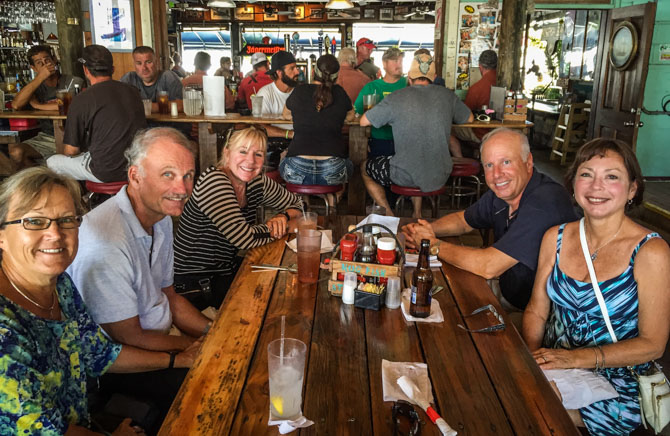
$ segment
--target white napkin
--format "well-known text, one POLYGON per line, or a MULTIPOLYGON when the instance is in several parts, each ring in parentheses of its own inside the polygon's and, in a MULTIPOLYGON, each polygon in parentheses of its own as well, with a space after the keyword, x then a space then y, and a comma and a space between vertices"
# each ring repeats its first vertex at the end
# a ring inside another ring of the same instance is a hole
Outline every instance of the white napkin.
POLYGON ((278 425, 280 427, 278 429, 280 434, 287 434, 292 432, 299 428, 303 428, 308 427, 314 424, 314 422, 308 419, 301 414, 299 417, 293 420, 284 420, 272 419, 272 414, 270 411, 270 418, 269 416, 268 426, 278 425))
MULTIPOLYGON (((333 250, 334 245, 332 241, 332 230, 320 230, 322 234, 321 243, 321 253, 329 253, 333 250)), ((293 238, 290 242, 286 242, 287 245, 292 251, 297 252, 297 238, 293 238)))
POLYGON ((619 395, 609 381, 603 376, 586 369, 545 369, 543 372, 549 381, 554 381, 561 395, 564 407, 569 410, 579 409, 587 406, 595 402, 618 397, 619 395))
POLYGON ((380 224, 385 226, 391 230, 393 234, 397 234, 400 219, 396 217, 391 217, 374 214, 370 214, 360 222, 357 225, 357 227, 367 224, 380 224))
MULTIPOLYGON (((417 266, 419 254, 417 253, 405 253, 405 266, 410 267, 415 267, 417 266)), ((431 268, 440 268, 442 265, 440 260, 434 255, 430 255, 429 258, 431 268)))
MULTIPOLYGON (((409 310, 411 293, 410 289, 405 289, 402 293, 402 302, 401 304, 402 312, 406 320, 409 321, 435 323, 440 323, 444 321, 443 313, 442 312, 438 301, 433 298, 431 302, 431 312, 429 316, 425 318, 418 318, 411 316, 409 310)), ((420 385, 419 387, 423 389, 420 385)))
POLYGON ((391 401, 404 400, 414 404, 404 393, 397 383, 398 378, 402 376, 406 376, 414 382, 420 390, 424 398, 421 398, 429 403, 433 403, 433 397, 431 385, 428 375, 427 364, 423 363, 405 362, 393 362, 383 359, 382 366, 383 401, 391 401))

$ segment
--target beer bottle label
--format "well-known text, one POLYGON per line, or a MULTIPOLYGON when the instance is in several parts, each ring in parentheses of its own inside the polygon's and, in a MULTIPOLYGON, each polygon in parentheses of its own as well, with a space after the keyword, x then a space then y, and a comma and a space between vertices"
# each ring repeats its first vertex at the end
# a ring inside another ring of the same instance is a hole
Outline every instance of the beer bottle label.
POLYGON ((411 302, 412 304, 416 304, 416 300, 417 290, 416 286, 412 285, 411 288, 411 302))

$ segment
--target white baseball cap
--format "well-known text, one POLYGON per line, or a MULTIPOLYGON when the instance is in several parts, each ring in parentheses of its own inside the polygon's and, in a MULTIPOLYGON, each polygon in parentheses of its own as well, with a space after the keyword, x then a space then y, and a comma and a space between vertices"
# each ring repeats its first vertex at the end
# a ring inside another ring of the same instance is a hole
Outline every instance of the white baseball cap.
POLYGON ((256 52, 258 53, 254 53, 251 57, 251 62, 252 66, 254 66, 260 63, 268 60, 266 55, 264 53, 256 52))

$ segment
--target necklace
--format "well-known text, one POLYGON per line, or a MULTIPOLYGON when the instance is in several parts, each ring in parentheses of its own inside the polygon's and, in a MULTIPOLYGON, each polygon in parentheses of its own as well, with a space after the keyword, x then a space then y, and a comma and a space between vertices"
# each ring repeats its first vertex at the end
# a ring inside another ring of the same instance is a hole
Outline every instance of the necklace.
POLYGON ((5 276, 14 289, 22 296, 27 300, 36 306, 44 310, 48 310, 50 313, 54 309, 56 302, 55 293, 55 289, 52 295, 52 301, 50 307, 46 307, 38 303, 31 298, 19 289, 15 283, 5 274, 5 276))
POLYGON ((598 253, 600 250, 614 240, 618 235, 621 229, 623 224, 623 219, 616 233, 603 244, 601 245, 596 249, 595 249, 591 255, 591 260, 594 261, 596 260, 598 253))

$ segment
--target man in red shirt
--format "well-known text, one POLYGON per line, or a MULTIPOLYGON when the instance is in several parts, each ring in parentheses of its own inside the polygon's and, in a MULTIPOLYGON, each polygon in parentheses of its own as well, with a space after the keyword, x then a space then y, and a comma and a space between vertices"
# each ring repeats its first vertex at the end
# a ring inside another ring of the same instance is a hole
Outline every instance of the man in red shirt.
POLYGON ((360 92, 364 85, 371 81, 369 77, 359 70, 355 69, 356 63, 356 53, 354 49, 346 47, 341 49, 338 56, 338 60, 340 64, 340 68, 336 84, 342 86, 352 102, 355 102, 360 92))
POLYGON ((254 71, 248 76, 243 79, 238 88, 238 94, 237 98, 240 105, 241 106, 245 104, 247 108, 251 109, 251 95, 255 94, 264 86, 272 82, 272 78, 267 74, 268 66, 268 60, 265 54, 261 53, 254 53, 251 57, 251 61, 254 71))
MULTIPOLYGON (((473 113, 480 110, 483 105, 489 106, 491 86, 496 86, 497 76, 497 55, 495 51, 491 50, 486 50, 481 53, 479 60, 479 68, 482 78, 472 85, 469 89, 466 96, 465 103, 473 113)), ((482 137, 490 130, 486 129, 476 129, 453 126, 452 133, 450 139, 450 149, 454 157, 462 157, 460 140, 470 141, 479 144, 482 137)))

